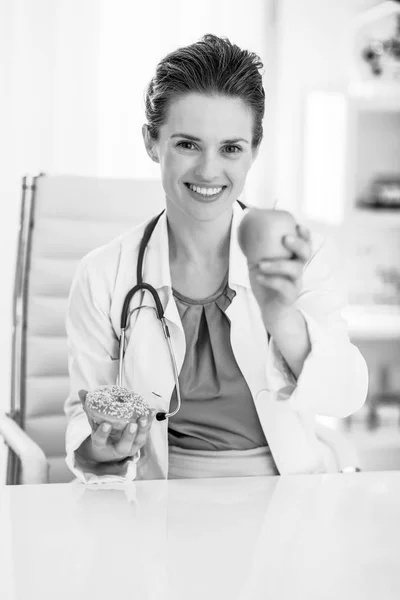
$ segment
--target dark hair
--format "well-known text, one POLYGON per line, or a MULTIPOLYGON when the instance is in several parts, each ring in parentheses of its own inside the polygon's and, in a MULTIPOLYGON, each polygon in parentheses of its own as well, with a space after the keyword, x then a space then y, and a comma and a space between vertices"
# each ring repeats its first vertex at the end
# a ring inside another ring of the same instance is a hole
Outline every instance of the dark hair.
POLYGON ((145 98, 145 112, 150 134, 153 139, 158 140, 159 129, 166 121, 170 99, 190 93, 198 93, 240 98, 252 109, 254 119, 252 145, 256 149, 262 140, 263 132, 262 122, 265 108, 265 94, 259 69, 263 69, 263 64, 257 54, 241 49, 226 38, 222 38, 207 33, 200 41, 174 51, 161 60, 157 66, 155 75, 147 87, 145 98))

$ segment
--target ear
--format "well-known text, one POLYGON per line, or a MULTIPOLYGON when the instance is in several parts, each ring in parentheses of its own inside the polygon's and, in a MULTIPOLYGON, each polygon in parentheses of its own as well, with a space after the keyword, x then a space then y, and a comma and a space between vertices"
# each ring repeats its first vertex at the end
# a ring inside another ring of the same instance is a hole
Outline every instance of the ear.
POLYGON ((157 163, 159 163, 159 160, 156 149, 156 146, 153 139, 151 137, 147 123, 142 126, 142 134, 145 146, 147 153, 151 159, 152 160, 157 163))

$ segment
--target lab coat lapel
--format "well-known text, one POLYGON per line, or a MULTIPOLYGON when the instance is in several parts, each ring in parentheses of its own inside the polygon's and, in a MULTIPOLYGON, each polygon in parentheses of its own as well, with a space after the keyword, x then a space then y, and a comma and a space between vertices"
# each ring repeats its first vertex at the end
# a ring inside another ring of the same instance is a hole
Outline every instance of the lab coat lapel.
POLYGON ((233 352, 238 365, 249 386, 252 395, 255 400, 260 390, 266 386, 266 378, 265 367, 267 359, 268 343, 268 338, 257 302, 252 294, 246 258, 239 246, 237 234, 239 224, 245 213, 236 202, 233 208, 233 215, 230 242, 230 253, 229 286, 236 292, 236 296, 226 311, 227 315, 231 321, 231 343, 233 352))
POLYGON ((279 367, 275 362, 272 349, 272 342, 268 337, 257 301, 252 293, 248 273, 247 261, 238 244, 237 231, 242 215, 235 210, 232 226, 230 253, 230 271, 229 286, 238 293, 225 313, 231 320, 231 343, 236 360, 249 386, 261 424, 279 472, 284 473, 321 472, 321 465, 315 448, 312 442, 313 415, 298 415, 291 407, 288 400, 293 390, 293 385, 288 385, 279 367), (286 441, 290 435, 290 444, 286 441), (295 446, 297 451, 293 452, 295 446))
MULTIPOLYGON (((130 370, 132 380, 127 383, 145 397, 156 411, 168 412, 170 401, 175 384, 173 367, 168 347, 161 324, 155 312, 155 303, 151 294, 146 291, 142 296, 141 308, 133 319, 133 330, 126 352, 126 358, 132 366, 130 370)), ((170 334, 178 372, 181 371, 186 350, 185 335, 177 307, 171 291, 171 284, 166 214, 162 214, 152 234, 145 253, 143 267, 143 281, 153 286, 159 295, 170 334)), ((143 455, 138 468, 138 478, 148 478, 150 472, 152 478, 166 478, 168 474, 168 452, 165 451, 168 446, 168 420, 153 423, 147 445, 143 450, 143 455)))
POLYGON ((158 291, 164 310, 164 316, 170 329, 171 336, 173 336, 178 346, 176 350, 176 359, 179 364, 183 363, 185 352, 185 347, 182 341, 185 341, 183 325, 172 293, 172 286, 169 261, 169 247, 166 212, 164 212, 160 218, 149 242, 144 270, 144 281, 148 282, 158 291))
POLYGON ((266 384, 266 371, 265 367, 267 359, 268 340, 266 332, 261 319, 256 318, 255 314, 249 311, 252 310, 257 311, 257 306, 249 310, 249 302, 251 302, 251 298, 247 298, 244 294, 238 294, 228 308, 226 314, 229 318, 231 322, 231 343, 233 352, 237 363, 242 373, 248 384, 254 400, 261 389, 265 388, 266 384))

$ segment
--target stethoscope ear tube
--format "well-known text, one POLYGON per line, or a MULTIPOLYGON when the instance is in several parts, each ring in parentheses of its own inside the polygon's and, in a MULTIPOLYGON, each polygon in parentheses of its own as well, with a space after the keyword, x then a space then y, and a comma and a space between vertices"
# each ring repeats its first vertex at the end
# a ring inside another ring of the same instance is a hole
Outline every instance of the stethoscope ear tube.
POLYGON ((134 294, 138 291, 142 290, 146 290, 150 292, 153 297, 156 307, 157 316, 161 321, 164 317, 164 310, 161 301, 157 292, 150 284, 140 283, 133 287, 128 293, 125 298, 122 309, 120 322, 121 332, 126 329, 130 302, 134 294))
POLYGON ((118 386, 122 386, 123 366, 124 357, 125 339, 125 328, 124 328, 122 329, 121 330, 121 334, 119 342, 119 371, 118 375, 117 384, 118 386))
MULTIPOLYGON (((139 249, 137 268, 137 284, 127 294, 124 301, 122 310, 120 323, 121 333, 119 343, 119 364, 118 385, 122 385, 122 381, 125 349, 125 335, 127 324, 130 301, 135 293, 140 290, 147 290, 153 297, 156 307, 157 316, 161 323, 164 335, 167 342, 170 355, 173 367, 176 391, 178 401, 176 410, 170 413, 160 412, 156 413, 156 421, 163 421, 177 414, 181 407, 181 400, 179 380, 179 375, 173 350, 168 327, 164 317, 164 309, 157 291, 149 284, 143 283, 143 263, 145 250, 155 227, 159 219, 166 209, 149 222, 145 229, 139 249)), ((247 208, 239 199, 238 202, 243 209, 247 208)))
POLYGON ((164 334, 168 345, 169 350, 174 373, 175 385, 177 397, 177 407, 174 412, 168 413, 157 413, 156 419, 160 421, 174 416, 177 414, 181 407, 181 399, 179 379, 179 375, 173 350, 171 341, 170 336, 169 330, 164 317, 163 316, 160 320, 163 327, 164 334), (159 415, 165 415, 162 417, 159 415))

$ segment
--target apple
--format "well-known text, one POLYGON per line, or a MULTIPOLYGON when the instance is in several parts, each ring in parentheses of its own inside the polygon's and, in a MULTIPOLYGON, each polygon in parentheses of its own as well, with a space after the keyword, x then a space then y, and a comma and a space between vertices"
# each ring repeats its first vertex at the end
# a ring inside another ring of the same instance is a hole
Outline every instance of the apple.
POLYGON ((238 241, 241 248, 247 259, 249 268, 255 267, 258 262, 263 259, 290 259, 293 255, 283 244, 283 237, 289 235, 297 236, 296 226, 297 224, 292 214, 283 210, 251 208, 242 219, 238 231, 238 241))

